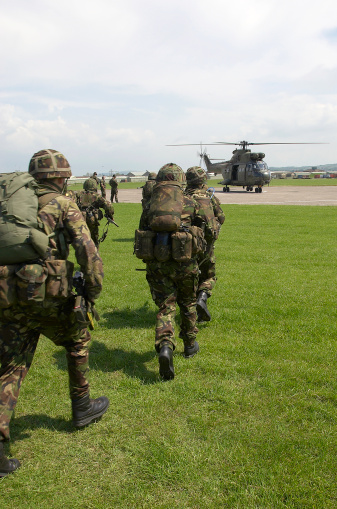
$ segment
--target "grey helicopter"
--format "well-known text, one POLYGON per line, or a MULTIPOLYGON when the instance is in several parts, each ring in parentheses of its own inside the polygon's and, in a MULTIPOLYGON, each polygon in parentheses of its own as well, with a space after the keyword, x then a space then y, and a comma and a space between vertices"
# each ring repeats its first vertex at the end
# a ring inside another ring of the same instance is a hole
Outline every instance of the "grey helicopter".
MULTIPOLYGON (((216 159, 211 159, 203 149, 200 142, 200 159, 203 160, 209 174, 222 174, 223 179, 219 184, 224 186, 222 191, 227 192, 231 191, 229 186, 239 186, 248 191, 253 191, 255 186, 255 193, 261 193, 263 186, 270 183, 271 177, 270 171, 264 159, 266 155, 262 152, 252 152, 247 146, 254 145, 294 144, 313 144, 311 143, 301 143, 297 142, 291 143, 284 142, 261 143, 257 143, 245 141, 241 141, 236 143, 228 142, 216 142, 204 145, 235 145, 241 147, 235 149, 230 160, 213 163, 216 159)), ((199 144, 179 144, 175 145, 166 145, 169 146, 178 146, 199 145, 199 144)))

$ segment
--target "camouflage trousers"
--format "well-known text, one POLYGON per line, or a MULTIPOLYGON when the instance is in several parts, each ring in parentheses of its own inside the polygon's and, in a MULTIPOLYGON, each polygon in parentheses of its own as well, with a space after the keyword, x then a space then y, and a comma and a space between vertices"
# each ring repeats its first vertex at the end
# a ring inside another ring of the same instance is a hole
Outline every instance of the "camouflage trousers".
POLYGON ((147 272, 146 277, 150 287, 152 297, 159 309, 156 319, 155 344, 156 351, 159 351, 163 343, 168 341, 174 350, 177 344, 174 333, 174 324, 176 312, 176 304, 180 309, 180 332, 179 337, 183 340, 185 345, 193 345, 198 331, 196 324, 197 317, 196 310, 196 292, 198 285, 198 270, 197 263, 193 260, 186 263, 179 263, 173 260, 166 262, 162 262, 152 261, 147 263, 147 272))
POLYGON ((212 291, 214 288, 217 280, 215 270, 215 263, 216 261, 214 253, 214 246, 214 244, 204 258, 199 259, 199 268, 200 272, 199 277, 199 281, 197 293, 199 294, 202 291, 206 292, 210 296, 212 295, 212 291))
POLYGON ((87 222, 87 225, 89 229, 91 236, 92 239, 95 244, 96 248, 100 247, 99 246, 99 225, 91 222, 87 222))
POLYGON ((118 203, 118 190, 111 190, 111 195, 110 200, 112 204, 114 199, 115 197, 115 202, 118 203))
POLYGON ((10 421, 18 399, 22 383, 31 365, 38 342, 41 333, 50 339, 56 344, 65 348, 68 368, 70 398, 80 398, 89 393, 89 384, 87 378, 89 368, 88 359, 89 353, 88 348, 91 337, 88 330, 80 328, 72 311, 74 301, 70 300, 62 305, 49 302, 34 304, 34 308, 26 306, 26 308, 16 306, 8 309, 0 309, 0 440, 10 440, 9 427, 10 421))

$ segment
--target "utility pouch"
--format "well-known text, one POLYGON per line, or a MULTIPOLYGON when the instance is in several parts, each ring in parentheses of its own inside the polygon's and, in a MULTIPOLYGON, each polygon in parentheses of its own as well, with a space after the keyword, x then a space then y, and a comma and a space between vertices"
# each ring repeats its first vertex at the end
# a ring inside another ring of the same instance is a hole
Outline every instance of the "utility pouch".
POLYGON ((155 232, 149 230, 145 231, 140 230, 135 230, 135 234, 134 253, 137 258, 147 261, 153 260, 154 256, 154 240, 156 236, 155 232))
POLYGON ((192 235, 192 257, 198 256, 199 255, 205 252, 207 245, 204 236, 203 231, 200 227, 196 226, 192 226, 188 228, 190 229, 189 230, 192 235))
POLYGON ((12 265, 4 265, 0 267, 0 308, 4 309, 9 307, 15 304, 17 298, 16 293, 16 287, 15 270, 16 266, 12 265))
POLYGON ((98 209, 97 216, 98 214, 98 220, 102 220, 104 216, 102 211, 100 210, 102 209, 98 209))
POLYGON ((26 264, 16 271, 16 285, 18 301, 19 304, 24 304, 38 302, 42 302, 45 298, 45 284, 48 274, 46 267, 39 264, 26 264))
POLYGON ((191 260, 192 256, 192 237, 191 233, 187 232, 179 232, 181 231, 173 233, 171 236, 172 248, 172 257, 175 261, 180 262, 185 262, 191 260))
POLYGON ((65 298, 69 297, 72 290, 72 276, 74 268, 74 264, 67 260, 54 260, 50 261, 45 261, 48 273, 48 277, 46 281, 46 298, 65 298))
POLYGON ((161 232, 156 234, 154 250, 154 256, 156 260, 160 262, 164 262, 168 261, 171 257, 171 234, 167 232, 161 232))

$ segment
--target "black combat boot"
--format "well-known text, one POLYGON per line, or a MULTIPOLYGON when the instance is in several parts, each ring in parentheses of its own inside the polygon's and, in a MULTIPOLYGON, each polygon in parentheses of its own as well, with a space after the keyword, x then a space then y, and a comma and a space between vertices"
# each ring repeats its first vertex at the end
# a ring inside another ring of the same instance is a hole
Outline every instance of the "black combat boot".
POLYGON ((4 454, 4 442, 0 440, 0 478, 5 476, 16 471, 20 466, 20 462, 16 459, 14 458, 8 459, 4 454))
POLYGON ((165 380, 170 380, 174 378, 173 354, 173 352, 171 348, 165 344, 160 348, 159 355, 159 372, 161 377, 165 380))
POLYGON ((198 296, 196 304, 197 311, 198 317, 198 322, 205 321, 210 321, 211 319, 211 315, 207 307, 207 301, 208 295, 205 291, 201 291, 198 296))
POLYGON ((193 345, 189 345, 185 344, 184 349, 184 357, 187 358, 193 357, 193 356, 199 352, 199 345, 197 341, 194 341, 193 345))
POLYGON ((72 408, 73 422, 74 426, 79 428, 88 425, 97 420, 106 412, 109 406, 109 401, 107 397, 103 396, 96 399, 90 399, 89 394, 81 398, 76 399, 72 399, 72 408))

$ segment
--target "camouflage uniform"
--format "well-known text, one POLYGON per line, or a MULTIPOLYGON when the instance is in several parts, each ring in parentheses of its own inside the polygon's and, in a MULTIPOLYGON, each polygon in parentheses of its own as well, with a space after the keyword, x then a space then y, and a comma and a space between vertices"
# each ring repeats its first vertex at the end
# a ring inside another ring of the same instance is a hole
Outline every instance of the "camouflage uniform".
MULTIPOLYGON (((87 415, 97 403, 101 410, 99 415, 103 414, 108 406, 108 400, 104 397, 93 400, 89 400, 89 386, 87 378, 90 334, 85 325, 77 322, 73 311, 75 297, 71 291, 71 281, 73 265, 65 261, 68 257, 70 243, 74 248, 77 261, 84 275, 88 300, 94 303, 102 289, 103 272, 102 261, 96 249, 82 215, 76 204, 68 197, 61 194, 62 190, 53 179, 53 173, 49 171, 48 181, 41 173, 36 177, 39 184, 39 217, 47 234, 57 234, 50 237, 45 261, 37 259, 35 265, 21 264, 17 266, 6 266, 17 269, 23 266, 27 269, 44 267, 50 275, 49 268, 59 264, 67 267, 65 278, 51 284, 45 298, 35 301, 20 298, 20 288, 15 278, 9 283, 16 286, 17 302, 6 308, 0 308, 0 441, 10 439, 9 425, 19 394, 22 383, 31 365, 40 334, 44 334, 56 344, 65 347, 68 367, 70 396, 73 404, 73 415, 75 420, 75 407, 85 404, 86 412, 82 415, 87 415), (60 294, 60 287, 70 282, 68 290, 60 294), (106 407, 103 411, 100 405, 103 402, 106 407), (50 196, 44 201, 46 195, 50 196)), ((20 466, 18 460, 8 460, 0 450, 0 476, 11 472, 20 466)), ((48 154, 57 152, 49 150, 39 152, 33 156, 31 162, 42 154, 42 164, 48 164, 48 154)), ((62 168, 68 168, 71 176, 69 164, 63 155, 63 161, 59 162, 61 171, 67 175, 62 168)), ((29 172, 35 175, 30 166, 29 172)), ((87 424, 93 421, 88 418, 87 424)))
POLYGON ((90 178, 83 185, 84 189, 77 194, 78 205, 85 219, 96 247, 99 247, 99 222, 103 217, 103 212, 99 209, 103 209, 108 218, 113 219, 114 211, 112 204, 102 197, 97 194, 97 185, 94 179, 90 178))
POLYGON ((144 210, 149 203, 151 198, 153 188, 156 183, 156 174, 152 172, 148 174, 148 179, 142 188, 142 207, 144 210))
POLYGON ((97 175, 97 172, 94 172, 92 176, 90 178, 94 179, 98 185, 100 185, 100 181, 97 175))
MULTIPOLYGON (((199 283, 197 293, 198 297, 202 292, 205 300, 212 295, 212 291, 216 283, 216 277, 214 247, 215 240, 218 238, 221 226, 225 220, 225 216, 221 208, 219 200, 208 189, 206 172, 200 167, 193 167, 188 169, 186 173, 187 185, 185 192, 186 195, 191 196, 198 202, 200 209, 206 218, 205 231, 205 237, 207 244, 207 249, 203 255, 199 256, 198 260, 200 273, 199 278, 199 283)), ((208 320, 205 314, 204 319, 208 320)))
POLYGON ((111 198, 110 200, 112 204, 115 197, 115 202, 118 203, 118 183, 117 179, 115 175, 112 175, 114 176, 110 179, 109 184, 111 188, 111 198))
POLYGON ((102 198, 106 199, 106 186, 105 177, 103 176, 100 183, 101 194, 102 198))
MULTIPOLYGON (((174 325, 177 303, 180 309, 181 320, 179 337, 183 339, 185 356, 189 358, 188 352, 193 351, 193 355, 199 349, 196 339, 198 330, 196 326, 196 293, 198 286, 198 267, 197 260, 193 258, 185 262, 178 262, 171 257, 168 261, 164 262, 157 261, 156 259, 146 262, 146 277, 151 291, 152 297, 159 309, 156 320, 155 341, 155 349, 160 355, 164 347, 174 350, 177 344, 174 333, 174 325)), ((199 213, 199 206, 192 197, 183 196, 183 210, 181 216, 182 226, 187 227, 194 225, 202 226, 204 219, 199 213)), ((184 174, 180 168, 171 163, 158 170, 157 182, 178 180, 177 175, 179 169, 184 179, 184 174), (170 174, 170 167, 174 168, 170 174)), ((141 230, 150 229, 150 210, 148 206, 143 212, 139 226, 141 230)), ((169 379, 174 377, 173 364, 171 372, 159 371, 164 378, 169 379)))

